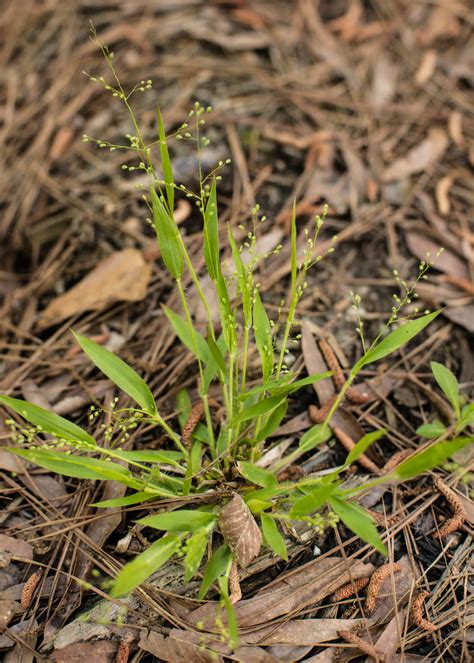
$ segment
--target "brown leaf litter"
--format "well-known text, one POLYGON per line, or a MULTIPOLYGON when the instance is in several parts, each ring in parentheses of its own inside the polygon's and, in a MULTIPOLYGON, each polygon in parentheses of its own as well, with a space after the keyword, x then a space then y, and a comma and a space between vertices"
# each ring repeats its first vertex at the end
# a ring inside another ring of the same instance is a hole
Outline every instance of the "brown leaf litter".
POLYGON ((251 512, 240 495, 234 493, 232 498, 228 504, 222 508, 219 518, 219 527, 224 539, 231 549, 238 564, 243 567, 247 566, 259 553, 262 541, 262 534, 251 512))

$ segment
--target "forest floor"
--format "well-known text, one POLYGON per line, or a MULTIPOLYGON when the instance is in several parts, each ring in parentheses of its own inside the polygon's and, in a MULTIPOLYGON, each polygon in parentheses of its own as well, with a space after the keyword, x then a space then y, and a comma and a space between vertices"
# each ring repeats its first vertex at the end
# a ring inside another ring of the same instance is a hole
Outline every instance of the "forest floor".
MULTIPOLYGON (((376 373, 366 370, 362 380, 380 379, 370 404, 344 408, 345 425, 354 440, 373 428, 385 427, 388 434, 371 448, 371 458, 380 468, 398 451, 420 447, 419 425, 446 415, 447 404, 431 376, 430 361, 442 362, 456 374, 466 399, 472 398, 474 383, 474 233, 472 224, 474 144, 474 17, 469 0, 334 0, 179 0, 7 0, 0 18, 0 142, 5 166, 0 177, 0 392, 24 398, 84 425, 91 405, 105 406, 117 393, 75 346, 71 326, 113 349, 148 381, 161 412, 175 420, 177 391, 185 386, 196 397, 197 369, 188 351, 175 339, 160 304, 177 305, 172 282, 162 264, 137 185, 141 176, 122 172, 123 152, 104 153, 81 141, 83 133, 114 142, 131 131, 128 119, 105 91, 81 74, 106 75, 103 59, 89 37, 89 21, 112 50, 125 86, 150 77, 154 89, 137 98, 137 112, 151 129, 159 102, 167 128, 178 127, 197 99, 215 110, 208 120, 209 146, 202 156, 208 167, 231 156, 220 187, 220 223, 247 224, 256 201, 269 219, 260 241, 268 252, 281 243, 282 251, 266 260, 260 274, 262 296, 274 316, 289 284, 289 223, 295 198, 299 231, 328 203, 329 213, 321 244, 338 235, 336 250, 311 273, 301 311, 303 341, 288 358, 304 371, 327 370, 317 342, 325 337, 345 369, 361 354, 350 290, 359 293, 366 334, 374 337, 390 310, 395 268, 406 281, 417 277, 419 262, 445 248, 418 292, 423 307, 445 309, 428 330, 376 373)), ((472 450, 465 450, 451 463, 414 481, 370 493, 365 505, 375 508, 389 552, 388 562, 340 525, 318 537, 292 534, 289 563, 264 553, 241 574, 243 598, 236 606, 242 635, 239 650, 232 654, 218 638, 207 639, 195 627, 208 613, 195 602, 197 582, 183 584, 179 563, 170 564, 136 594, 123 615, 119 601, 110 602, 103 581, 146 546, 144 535, 131 528, 142 506, 99 513, 90 504, 111 495, 109 485, 60 477, 29 465, 0 448, 0 621, 0 655, 4 661, 203 661, 236 660, 252 662, 381 660, 394 661, 469 661, 473 639, 472 597, 472 450), (384 563, 389 569, 372 615, 368 615, 364 589, 341 599, 334 591, 352 578, 367 578, 384 563), (454 534, 441 540, 435 532, 452 513, 452 505, 434 485, 436 476, 452 487, 464 511, 464 522, 454 534)), ((311 423, 306 410, 325 397, 318 384, 293 401, 277 440, 296 440, 311 423)), ((179 201, 176 216, 196 263, 203 265, 200 227, 195 210, 186 198, 179 201)), ((192 186, 196 183, 196 157, 184 143, 174 147, 175 178, 192 186)), ((305 462, 322 469, 339 464, 345 455, 337 443, 322 446, 305 462)), ((159 444, 155 433, 138 428, 131 436, 130 445, 159 444)), ((11 443, 2 410, 0 438, 5 446, 11 443)))

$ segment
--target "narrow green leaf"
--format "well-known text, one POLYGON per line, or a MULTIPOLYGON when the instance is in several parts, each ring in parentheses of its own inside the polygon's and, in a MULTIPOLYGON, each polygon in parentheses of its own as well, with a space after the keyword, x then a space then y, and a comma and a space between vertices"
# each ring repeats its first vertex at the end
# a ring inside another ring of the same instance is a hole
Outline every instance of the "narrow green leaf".
POLYGON ((361 366, 375 362, 384 357, 394 352, 404 345, 435 319, 442 311, 439 310, 423 316, 405 323, 396 329, 363 356, 360 361, 361 366))
POLYGON ((270 488, 279 484, 274 474, 249 462, 241 461, 238 465, 239 472, 243 476, 250 482, 263 487, 264 488, 270 488))
POLYGON ((204 256, 209 276, 213 281, 217 280, 218 273, 220 272, 219 259, 218 213, 217 208, 216 179, 214 176, 212 182, 208 200, 206 206, 204 216, 204 227, 203 231, 204 241, 204 256))
MULTIPOLYGON (((204 372, 203 389, 207 392, 210 384, 216 375, 218 368, 217 363, 212 355, 209 358, 204 372)), ((222 356, 224 356, 226 349, 226 339, 222 333, 217 340, 217 346, 222 356)))
POLYGON ((179 422, 181 430, 183 429, 186 423, 190 413, 192 409, 192 403, 187 389, 180 389, 177 394, 176 405, 179 412, 178 417, 179 422))
POLYGON ((444 433, 446 429, 444 425, 440 420, 437 419, 432 422, 421 425, 416 431, 417 435, 427 438, 436 438, 440 436, 444 433))
POLYGON ((179 230, 174 219, 165 208, 163 204, 155 190, 155 186, 151 182, 149 190, 151 195, 154 224, 161 255, 164 263, 173 278, 178 280, 182 276, 184 269, 184 259, 179 236, 179 230))
POLYGON ((128 364, 118 357, 112 352, 88 338, 73 331, 75 337, 82 349, 97 367, 115 384, 140 405, 142 409, 151 415, 155 415, 157 412, 156 405, 152 394, 149 388, 143 379, 128 364))
POLYGON ((209 537, 211 533, 211 529, 203 529, 198 531, 197 531, 189 537, 186 543, 186 555, 184 560, 185 574, 185 582, 189 582, 195 574, 199 567, 204 554, 209 537))
POLYGON ((457 419, 459 419, 461 414, 459 391, 459 385, 455 376, 448 368, 441 364, 433 361, 431 364, 431 368, 434 376, 439 386, 450 402, 455 412, 457 419))
POLYGON ((344 466, 348 466, 354 463, 374 442, 382 437, 386 433, 386 429, 382 429, 365 434, 356 444, 347 457, 344 466))
POLYGON ((198 358, 205 363, 208 362, 211 354, 208 345, 206 341, 196 328, 194 328, 194 336, 196 343, 196 349, 194 346, 187 321, 166 306, 162 305, 163 309, 176 334, 182 343, 194 354, 197 347, 198 358))
POLYGON ((453 440, 438 442, 409 457, 398 466, 395 471, 395 475, 398 479, 407 480, 432 469, 441 464, 459 450, 473 443, 474 441, 474 436, 463 436, 453 440))
POLYGON ((0 396, 0 401, 11 408, 15 412, 21 416, 30 423, 44 431, 64 440, 81 442, 93 449, 97 448, 97 444, 93 437, 82 428, 62 417, 41 407, 27 401, 6 396, 0 396))
POLYGON ((286 544, 284 539, 278 528, 274 518, 270 515, 262 512, 261 519, 263 536, 267 544, 275 553, 286 561, 288 560, 288 554, 286 544))
POLYGON ((202 511, 181 509, 181 510, 174 511, 148 516, 137 521, 139 523, 156 529, 170 531, 195 531, 210 524, 217 519, 217 514, 202 511))
POLYGON ((157 114, 159 135, 160 147, 160 151, 163 173, 163 178, 165 182, 168 203, 169 211, 172 215, 174 210, 174 182, 171 163, 169 155, 166 137, 161 112, 159 108, 157 108, 157 114))
POLYGON ((215 550, 206 566, 201 586, 198 595, 198 599, 203 599, 212 585, 218 578, 224 574, 231 558, 231 552, 226 543, 221 546, 216 550, 215 550))
POLYGON ((337 487, 337 485, 332 483, 326 485, 322 484, 314 488, 306 495, 296 500, 293 505, 290 511, 290 516, 296 518, 302 517, 312 513, 321 508, 329 499, 333 494, 337 487))
POLYGON ((272 411, 284 401, 286 401, 286 397, 278 396, 273 396, 262 400, 254 404, 246 404, 242 410, 236 418, 238 422, 252 420, 267 413, 272 411))
POLYGON ((221 271, 219 263, 216 283, 216 289, 218 298, 220 319, 222 327, 222 332, 225 340, 226 348, 232 353, 235 342, 235 329, 236 323, 235 318, 235 314, 232 308, 226 283, 221 271))
POLYGON ((114 597, 118 597, 128 593, 137 587, 160 568, 164 564, 179 550, 182 537, 170 534, 154 542, 143 552, 137 556, 122 569, 115 580, 111 595, 114 597))
POLYGON ((355 504, 348 502, 341 498, 332 496, 328 501, 332 509, 347 527, 363 540, 371 545, 384 555, 388 554, 386 548, 382 542, 373 521, 370 517, 362 508, 355 504))
POLYGON ((239 638, 236 613, 233 605, 229 598, 228 589, 228 577, 218 577, 218 583, 221 596, 221 600, 224 604, 227 618, 227 623, 229 638, 229 645, 233 651, 238 647, 239 638))
POLYGON ((77 456, 69 453, 40 448, 21 449, 10 447, 4 449, 43 468, 61 475, 76 478, 96 480, 113 480, 139 490, 142 486, 142 482, 135 480, 127 469, 115 463, 84 456, 77 456))
POLYGON ((296 287, 297 271, 297 239, 296 216, 296 201, 294 198, 293 202, 291 224, 291 277, 292 291, 294 292, 296 287))
POLYGON ((288 402, 286 398, 282 403, 275 408, 268 416, 266 423, 255 437, 255 440, 258 442, 264 440, 272 435, 279 426, 285 415, 288 407, 288 402))
POLYGON ((309 429, 304 433, 300 439, 299 443, 299 447, 302 451, 306 452, 312 449, 316 446, 322 443, 327 441, 331 435, 331 430, 327 427, 323 428, 323 424, 316 424, 309 429))
POLYGON ((261 359, 262 365, 263 380, 267 381, 273 371, 273 341, 272 332, 269 320, 261 299, 259 292, 255 289, 254 294, 253 316, 254 334, 257 347, 261 359))
POLYGON ((227 373, 227 367, 225 363, 224 357, 219 346, 214 339, 210 329, 208 329, 207 341, 209 348, 210 352, 218 367, 224 375, 227 373))
POLYGON ((114 450, 114 454, 124 460, 133 461, 144 463, 163 464, 177 466, 179 466, 179 461, 183 459, 183 453, 179 451, 167 450, 150 450, 126 451, 117 449, 119 450, 114 450))
POLYGON ((116 498, 95 503, 90 505, 97 508, 112 508, 128 506, 145 502, 155 499, 159 497, 159 495, 154 495, 147 492, 137 492, 130 495, 124 497, 116 498))

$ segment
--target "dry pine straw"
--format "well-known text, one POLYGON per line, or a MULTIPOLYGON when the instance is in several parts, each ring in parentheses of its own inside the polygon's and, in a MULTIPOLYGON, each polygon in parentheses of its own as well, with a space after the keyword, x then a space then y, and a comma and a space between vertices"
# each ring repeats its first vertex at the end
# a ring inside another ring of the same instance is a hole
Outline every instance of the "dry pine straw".
POLYGON ((447 486, 440 478, 436 478, 434 482, 436 487, 446 500, 453 510, 453 516, 444 523, 437 533, 438 538, 442 539, 460 528, 466 517, 465 509, 461 501, 454 491, 447 486))
POLYGON ((350 644, 354 645, 356 647, 361 651, 369 656, 373 657, 376 661, 380 661, 380 657, 377 653, 374 646, 363 639, 355 633, 351 631, 347 630, 340 630, 339 633, 340 637, 350 644))

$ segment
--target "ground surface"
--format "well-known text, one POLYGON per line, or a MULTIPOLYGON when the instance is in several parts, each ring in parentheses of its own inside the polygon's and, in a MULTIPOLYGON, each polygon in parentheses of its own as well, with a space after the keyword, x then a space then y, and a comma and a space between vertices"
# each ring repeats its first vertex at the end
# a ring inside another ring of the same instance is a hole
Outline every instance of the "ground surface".
MULTIPOLYGON (((474 362, 468 339, 474 328, 472 182, 474 154, 472 14, 469 1, 398 2, 391 0, 318 2, 93 0, 7 2, 2 13, 0 139, 5 167, 0 179, 1 331, 0 391, 31 400, 82 423, 90 405, 108 403, 116 393, 76 349, 68 329, 72 326, 113 348, 148 380, 161 410, 172 415, 179 387, 196 388, 196 368, 164 320, 159 303, 176 304, 171 282, 162 266, 131 174, 122 173, 123 154, 101 152, 80 139, 83 133, 114 141, 131 130, 126 117, 105 92, 80 73, 105 74, 103 61, 88 37, 89 19, 116 54, 116 63, 126 86, 151 77, 155 88, 137 101, 151 132, 157 100, 170 129, 183 119, 196 99, 215 108, 208 131, 211 144, 204 156, 210 165, 230 155, 234 164, 224 174, 221 190, 221 222, 245 223, 256 200, 268 218, 265 239, 267 249, 282 243, 283 251, 266 262, 261 275, 263 297, 275 311, 287 288, 289 210, 295 196, 301 230, 326 200, 331 210, 323 241, 338 234, 337 252, 311 276, 301 316, 305 319, 303 351, 296 347, 293 359, 307 368, 322 360, 313 339, 327 337, 345 368, 359 356, 349 290, 360 292, 367 335, 372 335, 390 308, 394 267, 406 280, 417 274, 419 260, 444 245, 445 251, 419 292, 424 307, 447 307, 423 338, 381 371, 381 388, 369 405, 346 413, 351 435, 383 425, 389 428, 386 439, 375 446, 372 458, 381 466, 398 450, 417 448, 416 428, 443 407, 433 394, 429 362, 437 359, 454 370, 467 397, 474 383, 474 362)), ((3 567, 0 571, 0 618, 11 625, 0 637, 4 661, 216 660, 227 655, 224 645, 206 643, 217 655, 201 648, 193 625, 207 614, 194 612, 196 583, 182 587, 179 567, 171 566, 135 600, 123 626, 103 624, 97 613, 80 625, 73 618, 94 606, 101 589, 87 590, 74 581, 107 577, 145 545, 140 537, 122 543, 138 510, 98 516, 89 503, 113 495, 114 488, 63 479, 26 466, 0 450, 1 527, 3 567), (19 605, 23 584, 39 569, 44 571, 28 608, 19 605)), ((451 508, 433 487, 433 474, 403 487, 390 487, 376 509, 399 517, 382 523, 391 555, 403 568, 386 579, 376 612, 364 625, 360 635, 396 660, 468 661, 473 634, 469 613, 472 510, 465 481, 470 456, 466 453, 452 472, 436 471, 458 490, 468 517, 449 541, 435 538, 436 529, 451 508), (410 607, 419 588, 429 591, 424 614, 438 629, 432 632, 410 622, 410 607)), ((293 537, 290 564, 266 555, 243 574, 239 618, 243 627, 242 646, 234 661, 346 661, 362 654, 337 634, 357 626, 364 613, 363 597, 333 601, 334 578, 366 577, 384 562, 342 528, 316 540, 293 537)), ((198 220, 185 199, 176 212, 193 255, 202 263, 198 220)), ((297 437, 307 424, 305 408, 318 400, 312 388, 291 406, 288 432, 297 437)), ((184 147, 176 152, 177 178, 193 185, 196 158, 184 147)), ((344 458, 335 444, 306 461, 326 468, 344 458)), ((158 433, 137 430, 131 444, 160 446, 158 433)), ((0 422, 2 440, 8 444, 8 429, 0 422)))

